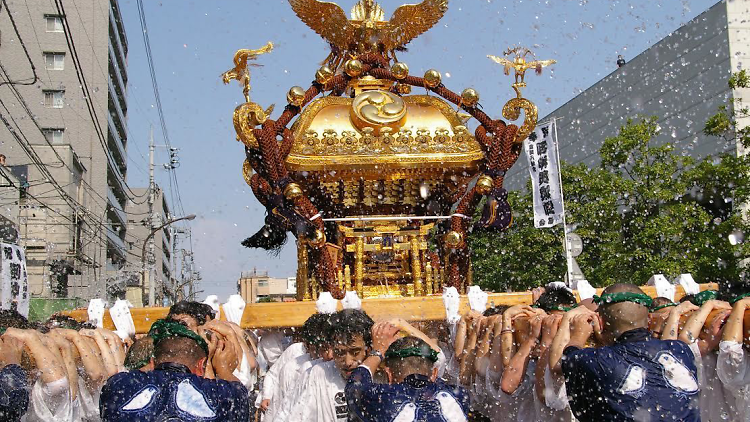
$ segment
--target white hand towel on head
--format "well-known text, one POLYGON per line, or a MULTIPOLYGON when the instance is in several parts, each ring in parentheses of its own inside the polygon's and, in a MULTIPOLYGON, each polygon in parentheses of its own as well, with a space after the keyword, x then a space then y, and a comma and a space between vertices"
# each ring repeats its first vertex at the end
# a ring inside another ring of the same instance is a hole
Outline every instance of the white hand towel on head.
POLYGON ((488 294, 481 290, 480 286, 474 285, 469 287, 468 295, 469 304, 471 309, 479 313, 485 312, 488 298, 488 294))
POLYGON ((135 328, 130 309, 132 305, 128 300, 117 300, 113 306, 109 310, 111 317, 116 328, 115 333, 124 340, 129 337, 133 337, 135 334, 135 328))
POLYGON ((567 291, 572 291, 570 287, 565 284, 564 282, 559 281, 555 281, 547 284, 546 288, 563 288, 569 290, 567 291))
POLYGON ((220 303, 217 295, 208 295, 204 301, 205 302, 202 303, 210 305, 218 317, 218 315, 220 311, 220 303))
POLYGON ((444 289, 443 296, 443 300, 446 312, 446 320, 451 324, 456 324, 460 319, 459 311, 460 303, 460 297, 456 288, 454 287, 449 287, 444 289))
POLYGON ((663 274, 655 274, 648 281, 647 285, 655 287, 657 296, 662 297, 668 298, 669 300, 674 301, 675 290, 675 286, 667 280, 663 274))
POLYGON ((222 305, 226 319, 229 321, 239 325, 241 321, 244 311, 246 304, 243 298, 239 295, 236 294, 229 297, 227 303, 222 305))
POLYGON ((580 300, 584 300, 592 298, 596 293, 596 289, 591 286, 587 280, 577 280, 577 288, 580 300))
POLYGON ((341 301, 344 309, 362 309, 362 302, 355 291, 347 291, 343 300, 341 301))
POLYGON ((88 315, 88 321, 92 322, 97 328, 103 328, 103 318, 106 306, 106 303, 101 299, 96 298, 90 301, 87 311, 88 315))
POLYGON ((681 274, 677 279, 677 284, 681 285, 685 291, 685 295, 692 294, 696 294, 700 292, 700 286, 696 283, 691 274, 687 273, 685 274, 681 274))
POLYGON ((321 292, 317 301, 316 302, 316 308, 318 313, 325 314, 331 314, 336 313, 337 309, 337 301, 333 297, 330 292, 321 292))

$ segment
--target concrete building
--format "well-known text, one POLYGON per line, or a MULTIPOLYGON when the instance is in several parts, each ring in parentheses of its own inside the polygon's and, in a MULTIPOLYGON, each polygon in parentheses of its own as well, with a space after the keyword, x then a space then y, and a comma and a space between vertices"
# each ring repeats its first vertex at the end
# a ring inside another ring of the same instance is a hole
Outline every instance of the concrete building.
POLYGON ((242 272, 238 284, 238 294, 248 303, 256 303, 260 301, 273 301, 277 302, 286 301, 294 301, 296 296, 296 277, 282 278, 275 278, 269 277, 267 272, 254 271, 242 272))
MULTIPOLYGON (((629 118, 643 116, 658 116, 661 130, 656 142, 672 142, 677 150, 698 158, 713 154, 736 150, 738 146, 701 133, 705 123, 709 117, 717 113, 719 107, 743 98, 750 101, 750 90, 730 90, 728 80, 732 73, 750 66, 750 0, 735 0, 718 3, 619 68, 615 67, 615 56, 612 61, 613 72, 539 121, 556 120, 561 159, 569 163, 584 163, 592 167, 599 164, 598 150, 605 139, 616 135, 629 118)), ((529 177, 527 158, 523 155, 505 178, 508 189, 523 189, 529 177)))
POLYGON ((70 0, 9 0, 0 14, 0 83, 0 113, 5 127, 0 127, 0 151, 7 156, 7 163, 26 185, 21 205, 21 244, 27 247, 29 277, 33 295, 44 297, 111 297, 123 277, 122 270, 127 255, 126 236, 128 221, 125 211, 127 201, 145 202, 145 197, 137 197, 126 185, 127 166, 126 99, 128 46, 117 0, 96 0, 85 2, 70 0))
MULTIPOLYGON (((128 268, 140 272, 144 262, 141 256, 143 249, 143 243, 151 232, 151 227, 155 228, 164 224, 173 217, 163 190, 157 185, 155 190, 154 211, 154 220, 150 225, 148 219, 149 208, 148 203, 138 204, 130 201, 126 209, 129 215, 128 226, 128 234, 132 237, 132 241, 127 242, 128 252, 128 268)), ((154 248, 153 252, 154 272, 155 304, 162 303, 165 294, 173 303, 175 299, 172 295, 175 289, 173 271, 173 237, 171 227, 167 227, 154 234, 154 248)), ((142 292, 143 297, 139 297, 137 293, 129 295, 128 298, 136 307, 148 302, 151 278, 147 279, 141 289, 140 273, 137 277, 131 277, 125 287, 130 287, 130 291, 142 292)), ((134 188, 135 195, 148 194, 148 188, 134 188)), ((147 243, 146 256, 148 257, 149 251, 147 243)))

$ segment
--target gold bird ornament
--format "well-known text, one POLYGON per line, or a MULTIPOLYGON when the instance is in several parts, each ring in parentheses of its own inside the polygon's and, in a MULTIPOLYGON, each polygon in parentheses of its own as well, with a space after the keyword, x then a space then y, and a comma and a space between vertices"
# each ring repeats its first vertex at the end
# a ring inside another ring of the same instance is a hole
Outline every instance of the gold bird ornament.
POLYGON ((433 27, 444 15, 447 9, 448 0, 425 0, 415 5, 403 5, 396 9, 390 19, 386 22, 384 12, 380 5, 373 0, 361 0, 351 9, 351 19, 347 18, 343 9, 335 3, 316 0, 288 0, 296 15, 307 25, 327 41, 331 47, 331 53, 323 62, 336 72, 345 59, 354 58, 359 54, 371 52, 382 54, 388 59, 395 59, 394 53, 415 38, 433 27))
POLYGON ((504 67, 504 72, 507 76, 511 74, 511 69, 515 70, 515 82, 512 86, 517 93, 519 98, 521 97, 520 88, 527 87, 524 79, 526 71, 533 68, 536 74, 540 75, 543 68, 556 63, 556 60, 535 60, 534 54, 528 48, 522 47, 509 48, 504 53, 505 56, 514 56, 512 60, 497 56, 491 55, 487 55, 488 58, 504 67), (526 60, 529 54, 533 60, 526 60))

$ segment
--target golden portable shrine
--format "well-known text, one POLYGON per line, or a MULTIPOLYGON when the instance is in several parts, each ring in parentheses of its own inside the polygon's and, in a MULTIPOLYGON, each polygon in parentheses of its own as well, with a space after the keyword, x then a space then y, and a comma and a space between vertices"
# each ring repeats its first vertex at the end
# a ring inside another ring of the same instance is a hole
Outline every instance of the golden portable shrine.
MULTIPOLYGON (((503 185, 504 176, 518 158, 523 140, 533 131, 537 121, 537 107, 521 95, 528 69, 538 72, 555 61, 537 61, 530 50, 519 47, 506 50, 505 57, 487 56, 504 67, 504 73, 516 77, 511 86, 516 93, 500 111, 505 120, 514 121, 525 115, 520 126, 490 117, 479 106, 479 93, 470 87, 457 94, 443 85, 438 70, 429 70, 421 77, 410 75, 408 66, 395 57, 404 45, 436 24, 447 10, 447 0, 425 0, 418 4, 400 6, 387 22, 382 7, 370 0, 362 0, 351 10, 351 20, 337 4, 308 0, 288 0, 297 16, 331 45, 331 51, 308 88, 292 87, 287 94, 288 104, 276 119, 272 118, 274 106, 264 107, 251 101, 250 68, 259 56, 273 51, 272 42, 257 50, 241 49, 234 55, 234 67, 221 76, 226 84, 235 78, 242 86, 245 102, 235 109, 233 120, 238 140, 245 145, 244 178, 266 211, 265 225, 242 244, 274 251, 282 247, 289 231, 296 237, 298 254, 297 301, 293 303, 255 303, 246 305, 239 325, 244 328, 276 328, 301 326, 316 309, 315 299, 323 291, 340 300, 346 291, 355 291, 363 299, 362 308, 375 320, 398 317, 414 322, 445 320, 446 312, 440 294, 445 286, 454 286, 463 294, 471 283, 471 267, 466 240, 470 230, 506 230, 513 221, 503 185), (481 217, 471 226, 472 216, 482 201, 481 217)), ((132 308, 131 312, 137 334, 147 333, 153 321, 166 317, 169 307, 132 308)), ((488 305, 532 304, 532 293, 528 292, 489 293, 488 305)), ((86 308, 66 313, 81 321, 88 321, 86 308)), ((469 311, 468 298, 461 296, 458 312, 463 315, 469 311)), ((108 310, 102 319, 105 328, 116 328, 108 310)), ((654 286, 645 286, 641 289, 652 297, 659 296, 654 286)), ((686 295, 683 287, 676 286, 675 301, 686 295)), ((699 290, 717 290, 717 284, 702 284, 699 290)), ((750 312, 745 313, 745 330, 750 334, 750 312)), ((218 317, 227 319, 222 306, 218 317)))
POLYGON ((273 107, 266 108, 250 100, 250 61, 273 49, 271 42, 259 50, 239 50, 234 57, 235 67, 221 76, 226 83, 236 78, 242 86, 246 102, 235 109, 233 122, 238 138, 245 146, 244 178, 266 211, 265 226, 243 242, 244 246, 278 251, 290 231, 296 237, 298 253, 297 300, 313 300, 324 290, 340 300, 346 291, 356 291, 360 297, 423 296, 441 292, 444 286, 453 286, 463 293, 471 282, 471 265, 466 240, 476 206, 485 198, 481 219, 473 225, 475 230, 505 230, 513 219, 502 180, 521 152, 521 143, 535 127, 538 108, 521 94, 527 69, 538 71, 555 61, 535 61, 530 50, 518 47, 505 52, 510 59, 488 56, 505 67, 505 74, 515 73, 514 96, 502 109, 503 118, 516 121, 524 111, 521 127, 489 116, 479 107, 479 93, 470 87, 457 94, 442 84, 440 71, 428 70, 422 77, 410 75, 408 65, 396 59, 397 50, 436 24, 447 10, 447 0, 425 0, 418 4, 400 6, 387 21, 382 7, 371 0, 362 0, 353 7, 350 20, 337 4, 310 0, 288 0, 297 16, 331 45, 331 51, 308 88, 292 87, 287 94, 287 106, 276 119, 271 118, 273 107), (472 117, 478 124, 475 130, 469 131, 472 117), (434 251, 429 239, 436 239, 434 251))

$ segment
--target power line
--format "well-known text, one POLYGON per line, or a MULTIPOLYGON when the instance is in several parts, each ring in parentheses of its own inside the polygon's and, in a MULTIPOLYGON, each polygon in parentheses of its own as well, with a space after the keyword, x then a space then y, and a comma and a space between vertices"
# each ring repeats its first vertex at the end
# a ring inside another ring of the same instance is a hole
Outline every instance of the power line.
MULTIPOLYGON (((167 147, 171 149, 171 144, 164 115, 155 69, 146 20, 145 11, 142 0, 137 0, 138 9, 144 43, 147 59, 155 100, 160 122, 163 137, 167 147)), ((179 189, 179 183, 177 178, 175 169, 171 169, 170 187, 174 179, 174 190, 170 188, 170 194, 174 196, 172 200, 180 214, 185 214, 184 209, 179 189)))
MULTIPOLYGON (((82 71, 80 61, 75 44, 70 29, 64 7, 61 0, 55 0, 55 4, 64 26, 64 34, 69 51, 70 51, 77 77, 80 83, 89 114, 99 141, 108 159, 114 163, 114 158, 112 157, 106 142, 104 131, 101 127, 91 93, 83 71, 82 71)), ((116 173, 115 178, 117 183, 125 190, 129 191, 130 195, 126 192, 126 196, 132 201, 137 204, 145 203, 147 195, 138 195, 134 193, 124 180, 120 179, 116 173), (145 198, 140 202, 136 201, 135 198, 145 198)))
MULTIPOLYGON (((12 85, 9 85, 14 95, 28 115, 42 136, 46 143, 51 149, 61 164, 58 168, 65 166, 71 173, 75 172, 65 161, 60 155, 54 146, 45 135, 43 129, 40 125, 31 111, 27 103, 20 92, 12 85)), ((82 179, 85 189, 97 196, 103 201, 103 207, 106 208, 108 201, 87 182, 82 179)), ((0 100, 1 105, 5 109, 13 123, 18 127, 21 134, 31 146, 31 143, 22 131, 20 131, 20 126, 15 120, 6 105, 0 100)), ((0 69, 7 80, 10 80, 10 76, 4 66, 0 62, 0 69)), ((112 208, 127 214, 128 212, 123 208, 119 208, 113 204, 109 204, 112 208)))
MULTIPOLYGON (((155 100, 162 130, 163 137, 167 146, 171 149, 171 144, 168 133, 161 101, 152 52, 150 44, 150 39, 146 19, 144 6, 142 0, 137 0, 138 9, 147 61, 152 82, 152 87, 154 92, 155 100)), ((179 214, 184 215, 185 213, 179 188, 179 182, 176 173, 176 169, 172 167, 170 182, 170 195, 173 196, 172 200, 176 210, 179 210, 179 214), (174 191, 172 188, 172 180, 174 180, 174 191), (176 196, 177 201, 173 198, 176 196)), ((191 230, 188 225, 189 237, 189 244, 191 255, 193 251, 191 230)))
MULTIPOLYGON (((15 20, 10 11, 7 4, 7 0, 2 0, 2 4, 4 5, 6 13, 8 14, 11 24, 17 37, 30 64, 33 76, 33 80, 30 82, 24 82, 18 81, 14 82, 9 80, 7 83, 12 85, 16 84, 21 85, 32 85, 36 83, 39 79, 36 70, 36 68, 24 43, 23 43, 17 26, 15 20)), ((0 87, 1 85, 4 83, 0 83, 0 87)))

